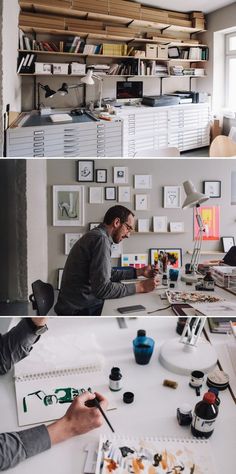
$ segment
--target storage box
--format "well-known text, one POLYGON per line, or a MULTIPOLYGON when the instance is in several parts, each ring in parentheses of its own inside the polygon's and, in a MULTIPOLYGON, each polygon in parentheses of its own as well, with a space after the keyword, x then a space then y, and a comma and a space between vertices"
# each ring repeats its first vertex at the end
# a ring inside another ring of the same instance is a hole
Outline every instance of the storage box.
POLYGON ((63 63, 54 63, 52 64, 53 68, 53 74, 56 75, 66 75, 68 74, 69 64, 63 63))
POLYGON ((43 74, 48 75, 52 74, 52 64, 48 63, 45 63, 35 62, 35 74, 43 74))
POLYGON ((157 55, 158 59, 163 59, 167 60, 168 58, 168 46, 166 45, 158 45, 157 48, 157 55))
POLYGON ((193 17, 192 23, 192 27, 195 28, 199 29, 200 30, 204 30, 205 28, 205 21, 204 19, 194 18, 193 17))
POLYGON ((76 62, 72 62, 71 65, 71 75, 81 75, 86 74, 86 65, 81 63, 76 62))
POLYGON ((157 56, 157 46, 158 45, 149 43, 147 44, 146 45, 146 57, 153 59, 155 59, 157 56))
POLYGON ((236 267, 226 266, 221 266, 223 267, 217 266, 212 266, 211 271, 212 275, 215 281, 219 286, 230 290, 235 293, 236 291, 236 267))

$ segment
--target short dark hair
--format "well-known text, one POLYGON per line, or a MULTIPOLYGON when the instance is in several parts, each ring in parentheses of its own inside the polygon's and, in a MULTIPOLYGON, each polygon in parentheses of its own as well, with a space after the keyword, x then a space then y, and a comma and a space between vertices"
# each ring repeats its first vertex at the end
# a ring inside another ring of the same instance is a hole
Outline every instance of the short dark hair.
POLYGON ((119 218, 121 223, 122 223, 126 222, 129 215, 132 215, 134 218, 134 214, 132 211, 125 207, 121 205, 116 205, 109 208, 104 217, 103 223, 109 225, 115 220, 113 219, 119 218))

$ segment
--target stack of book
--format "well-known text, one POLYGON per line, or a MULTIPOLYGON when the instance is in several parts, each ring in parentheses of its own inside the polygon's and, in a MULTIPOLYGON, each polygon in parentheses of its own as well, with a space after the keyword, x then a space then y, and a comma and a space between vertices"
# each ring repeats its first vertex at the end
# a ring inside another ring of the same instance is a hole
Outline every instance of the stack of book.
POLYGON ((127 54, 127 45, 125 44, 114 44, 104 43, 102 49, 102 54, 105 55, 111 55, 122 56, 126 56, 127 54))
POLYGON ((232 332, 232 327, 231 322, 236 322, 236 318, 229 318, 223 317, 219 318, 213 317, 209 317, 208 320, 209 328, 212 333, 226 334, 232 332))
POLYGON ((184 70, 183 66, 175 65, 170 67, 170 71, 171 75, 178 76, 182 76, 183 74, 183 70, 184 70))
POLYGON ((98 64, 94 65, 90 65, 89 68, 93 69, 94 73, 100 75, 105 75, 109 74, 110 66, 105 64, 98 64))
POLYGON ((85 44, 83 51, 83 54, 99 54, 101 53, 102 45, 85 44))

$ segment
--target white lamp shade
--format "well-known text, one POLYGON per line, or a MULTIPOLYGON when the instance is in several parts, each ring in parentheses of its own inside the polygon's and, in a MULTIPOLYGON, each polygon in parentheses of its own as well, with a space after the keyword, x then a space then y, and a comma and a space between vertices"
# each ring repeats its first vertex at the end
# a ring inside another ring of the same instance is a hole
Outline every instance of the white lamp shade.
POLYGON ((185 181, 183 184, 184 189, 186 194, 186 197, 184 202, 182 206, 183 209, 193 207, 206 201, 210 198, 206 195, 197 191, 194 185, 191 181, 185 181))
POLYGON ((81 82, 88 85, 94 85, 93 74, 93 70, 91 69, 89 69, 86 74, 87 75, 81 78, 81 82))

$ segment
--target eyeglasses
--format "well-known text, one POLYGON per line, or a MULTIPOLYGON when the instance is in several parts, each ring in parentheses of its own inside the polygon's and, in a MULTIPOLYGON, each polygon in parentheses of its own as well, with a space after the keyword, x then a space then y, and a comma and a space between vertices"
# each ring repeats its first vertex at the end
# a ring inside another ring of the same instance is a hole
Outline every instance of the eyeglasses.
POLYGON ((126 222, 125 222, 121 225, 125 225, 127 230, 129 231, 127 232, 134 232, 134 230, 132 226, 131 226, 126 222))

